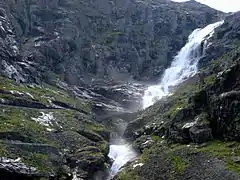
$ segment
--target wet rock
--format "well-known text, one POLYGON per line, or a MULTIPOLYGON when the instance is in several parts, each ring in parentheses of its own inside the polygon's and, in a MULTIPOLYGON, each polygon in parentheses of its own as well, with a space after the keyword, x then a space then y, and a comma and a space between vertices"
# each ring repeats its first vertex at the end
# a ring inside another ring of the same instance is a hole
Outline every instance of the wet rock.
POLYGON ((25 107, 29 108, 44 109, 48 109, 49 107, 44 104, 40 102, 28 100, 23 98, 11 98, 11 95, 10 97, 4 98, 4 100, 2 104, 14 106, 25 107))
POLYGON ((211 127, 212 125, 214 135, 220 137, 239 140, 240 136, 239 135, 240 131, 239 126, 240 120, 239 122, 239 117, 240 97, 240 92, 238 91, 232 91, 221 94, 219 97, 215 98, 217 99, 212 100, 211 109, 212 114, 211 121, 211 127))
POLYGON ((11 159, 4 157, 0 157, 0 168, 1 178, 4 179, 12 179, 16 178, 21 179, 25 179, 40 178, 41 176, 38 172, 34 167, 29 167, 22 163, 20 158, 16 159, 11 159))
POLYGON ((87 172, 88 176, 92 176, 93 174, 94 173, 100 170, 104 170, 105 157, 102 155, 100 150, 94 147, 85 147, 87 148, 80 149, 75 153, 74 154, 69 156, 68 158, 68 162, 69 162, 71 167, 76 167, 82 169, 87 172))
MULTIPOLYGON (((206 67, 209 61, 213 61, 222 56, 235 49, 236 47, 234 43, 231 42, 238 42, 240 38, 239 33, 240 33, 239 29, 239 25, 238 21, 240 17, 240 12, 235 12, 237 13, 232 13, 227 16, 225 20, 225 23, 220 27, 216 29, 216 32, 211 41, 211 43, 206 50, 204 58, 200 60, 199 65, 201 67, 206 67)), ((221 69, 220 65, 219 67, 216 67, 216 69, 221 69)), ((226 60, 225 63, 222 63, 222 66, 225 66, 226 60)), ((235 55, 234 59, 237 57, 235 55)))
POLYGON ((97 134, 92 132, 88 132, 87 130, 81 130, 83 131, 78 131, 78 133, 84 136, 85 137, 86 137, 91 140, 95 142, 103 141, 104 140, 101 136, 97 134))
POLYGON ((1 132, 0 135, 0 139, 3 140, 8 140, 13 141, 17 140, 22 142, 29 143, 33 142, 33 140, 29 137, 18 132, 1 132))
POLYGON ((240 157, 238 155, 237 157, 233 157, 232 160, 235 164, 236 163, 240 164, 240 157))
POLYGON ((198 123, 200 124, 195 125, 189 129, 190 137, 193 142, 198 143, 202 143, 207 142, 211 140, 212 140, 213 136, 212 135, 212 130, 209 125, 210 124, 202 124, 198 123))

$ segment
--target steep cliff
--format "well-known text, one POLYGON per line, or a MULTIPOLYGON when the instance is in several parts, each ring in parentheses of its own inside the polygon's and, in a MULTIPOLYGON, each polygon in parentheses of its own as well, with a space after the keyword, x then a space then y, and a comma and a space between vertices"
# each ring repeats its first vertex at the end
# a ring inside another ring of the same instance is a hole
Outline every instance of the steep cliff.
POLYGON ((78 1, 56 0, 52 1, 36 0, 32 0, 6 1, 1 1, 1 36, 2 42, 1 46, 2 52, 1 69, 1 73, 9 77, 13 76, 19 80, 41 82, 45 77, 45 80, 58 78, 72 84, 87 83, 93 78, 108 78, 116 80, 127 80, 131 79, 146 80, 152 80, 158 78, 166 66, 168 66, 176 52, 184 45, 189 33, 197 27, 201 27, 212 22, 217 21, 221 13, 206 6, 193 1, 185 3, 178 3, 166 0, 148 1, 125 0, 121 1, 106 0, 96 1, 78 1))

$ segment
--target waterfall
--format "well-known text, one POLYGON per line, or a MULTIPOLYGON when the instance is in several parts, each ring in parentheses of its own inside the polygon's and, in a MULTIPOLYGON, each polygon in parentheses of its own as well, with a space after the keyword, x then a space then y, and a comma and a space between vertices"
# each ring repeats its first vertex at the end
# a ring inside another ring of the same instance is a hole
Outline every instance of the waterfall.
MULTIPOLYGON (((196 74, 198 69, 197 70, 197 65, 202 55, 202 43, 206 44, 205 41, 210 38, 213 34, 215 28, 223 24, 223 21, 222 21, 209 25, 202 29, 198 29, 194 30, 190 36, 189 36, 187 44, 182 48, 174 59, 170 67, 166 69, 162 78, 159 85, 151 86, 146 90, 143 99, 143 107, 146 108, 152 105, 156 100, 166 96, 170 95, 170 88, 175 86, 179 84, 188 78, 196 74)), ((108 156, 114 161, 110 171, 110 175, 109 179, 115 176, 122 166, 124 166, 127 162, 132 161, 137 157, 136 153, 130 145, 125 143, 118 145, 110 145, 110 151, 108 156)))
POLYGON ((202 44, 213 35, 215 29, 224 23, 224 21, 220 21, 209 25, 204 28, 200 29, 200 28, 193 31, 190 35, 186 44, 179 52, 175 57, 170 67, 166 69, 160 82, 160 84, 148 87, 144 94, 143 101, 143 107, 144 109, 154 104, 158 100, 165 96, 171 95, 170 88, 175 86, 181 83, 188 78, 196 74, 198 70, 197 66, 200 59, 202 55, 202 44))
POLYGON ((116 175, 120 168, 126 164, 128 162, 135 160, 136 156, 137 158, 137 153, 135 152, 130 144, 124 144, 122 145, 111 145, 110 147, 109 158, 113 159, 114 162, 113 162, 110 173, 110 179, 116 175))

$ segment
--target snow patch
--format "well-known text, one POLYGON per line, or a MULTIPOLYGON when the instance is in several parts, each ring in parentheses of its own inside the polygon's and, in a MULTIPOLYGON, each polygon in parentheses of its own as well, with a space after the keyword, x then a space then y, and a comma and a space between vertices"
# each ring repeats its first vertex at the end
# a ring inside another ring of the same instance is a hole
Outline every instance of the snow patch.
POLYGON ((5 31, 5 30, 3 26, 3 24, 0 20, 0 28, 4 33, 5 31))
POLYGON ((4 168, 8 169, 12 170, 10 169, 16 168, 21 171, 22 170, 26 171, 35 172, 37 171, 37 169, 33 167, 27 167, 22 161, 21 163, 21 158, 13 159, 12 159, 5 157, 0 157, 0 167, 4 167, 4 168))
POLYGON ((198 121, 193 121, 195 122, 187 123, 181 128, 183 129, 187 129, 193 127, 197 122, 198 121))
POLYGON ((21 96, 25 94, 16 90, 10 90, 9 92, 14 95, 20 95, 21 96))
POLYGON ((28 63, 24 62, 17 62, 18 64, 24 66, 28 68, 30 65, 28 63))
POLYGON ((73 171, 72 175, 72 177, 73 175, 72 180, 83 180, 83 179, 78 177, 77 170, 77 169, 73 171))
POLYGON ((29 93, 24 93, 33 99, 35 99, 34 96, 29 93))
POLYGON ((14 45, 10 47, 12 48, 14 54, 16 55, 19 54, 19 50, 17 46, 18 45, 14 45))
POLYGON ((50 127, 54 125, 54 124, 61 128, 63 127, 57 123, 55 118, 53 114, 53 112, 48 113, 42 112, 41 111, 41 116, 40 116, 36 118, 32 117, 31 119, 37 122, 42 125, 47 127, 47 129, 45 130, 52 132, 50 131, 54 131, 54 129, 50 128, 50 127))
POLYGON ((141 163, 137 163, 139 164, 134 164, 133 167, 134 170, 136 167, 141 167, 145 164, 141 163))
POLYGON ((141 145, 147 145, 153 143, 153 141, 152 140, 148 140, 141 145))

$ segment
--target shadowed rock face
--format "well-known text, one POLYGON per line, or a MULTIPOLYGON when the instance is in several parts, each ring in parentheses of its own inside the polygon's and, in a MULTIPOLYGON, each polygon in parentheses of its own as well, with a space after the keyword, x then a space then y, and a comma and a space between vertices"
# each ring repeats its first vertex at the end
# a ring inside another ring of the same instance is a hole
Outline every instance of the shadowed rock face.
MULTIPOLYGON (((238 21, 239 21, 240 16, 240 12, 237 12, 227 16, 223 25, 217 29, 215 34, 212 38, 212 43, 206 51, 205 57, 199 62, 199 66, 201 67, 205 67, 208 63, 208 62, 216 59, 233 50, 239 45, 240 35, 240 29, 238 21)), ((239 56, 235 55, 237 56, 232 58, 236 58, 235 59, 239 56)))
POLYGON ((186 3, 178 3, 164 0, 152 1, 145 1, 127 0, 119 1, 107 0, 95 1, 55 0, 51 1, 37 0, 20 0, 16 2, 12 0, 5 0, 0 3, 1 11, 1 49, 3 52, 1 62, 1 73, 9 77, 13 76, 20 81, 26 81, 30 80, 40 82, 45 76, 45 80, 59 78, 71 84, 88 83, 93 77, 104 78, 108 78, 116 80, 128 80, 132 79, 145 80, 153 80, 159 77, 165 68, 170 62, 176 53, 185 43, 187 36, 196 28, 217 21, 220 13, 208 7, 193 1, 186 3))

